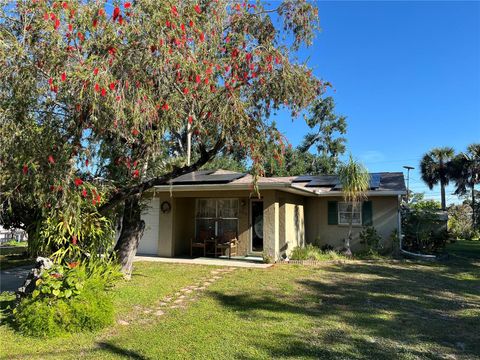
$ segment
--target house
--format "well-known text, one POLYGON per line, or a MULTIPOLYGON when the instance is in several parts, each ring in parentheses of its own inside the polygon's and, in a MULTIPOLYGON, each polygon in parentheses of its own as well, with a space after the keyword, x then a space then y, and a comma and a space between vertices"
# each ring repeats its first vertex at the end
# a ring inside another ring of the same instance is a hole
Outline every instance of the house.
MULTIPOLYGON (((192 242, 201 237, 218 238, 225 234, 236 234, 237 242, 236 254, 240 256, 258 256, 267 255, 272 259, 278 260, 282 256, 289 255, 294 247, 311 243, 321 246, 327 244, 340 249, 348 230, 348 220, 351 213, 351 205, 343 201, 341 187, 336 176, 260 177, 257 182, 260 198, 253 192, 252 175, 223 170, 202 170, 178 177, 163 185, 157 186, 148 193, 146 200, 147 206, 142 216, 147 226, 139 245, 138 254, 172 257, 190 256, 192 242)), ((403 173, 372 173, 367 199, 353 210, 354 235, 351 245, 353 251, 361 249, 359 234, 363 226, 374 226, 383 239, 385 247, 390 245, 392 233, 400 230, 399 212, 401 196, 406 194, 403 173)))

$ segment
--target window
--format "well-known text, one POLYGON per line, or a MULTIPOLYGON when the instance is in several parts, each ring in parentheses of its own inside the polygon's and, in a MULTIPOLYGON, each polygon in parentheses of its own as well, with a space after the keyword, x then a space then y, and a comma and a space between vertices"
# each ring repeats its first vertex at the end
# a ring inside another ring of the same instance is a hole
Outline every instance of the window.
POLYGON ((198 199, 196 209, 196 237, 200 240, 204 240, 219 237, 227 236, 230 238, 238 234, 238 219, 239 203, 238 199, 198 199))
POLYGON ((351 218, 353 225, 362 225, 362 203, 357 203, 353 206, 352 202, 340 202, 338 205, 338 224, 345 225, 349 225, 351 218), (353 207, 353 213, 352 210, 352 205, 353 207))

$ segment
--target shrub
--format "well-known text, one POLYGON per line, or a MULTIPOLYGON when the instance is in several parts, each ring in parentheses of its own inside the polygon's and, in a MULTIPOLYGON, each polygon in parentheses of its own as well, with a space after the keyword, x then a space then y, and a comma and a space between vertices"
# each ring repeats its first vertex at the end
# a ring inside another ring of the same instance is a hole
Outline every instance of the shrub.
POLYGON ((336 260, 345 258, 344 256, 332 250, 322 251, 317 247, 311 244, 308 244, 304 247, 298 247, 298 246, 293 249, 291 254, 290 259, 295 260, 315 260, 319 261, 332 260, 336 260))
POLYGON ((113 302, 108 291, 115 279, 119 277, 119 272, 112 264, 92 260, 84 264, 72 263, 61 265, 55 265, 42 273, 41 277, 37 280, 35 289, 30 296, 22 300, 14 310, 14 319, 20 331, 25 334, 33 336, 51 337, 69 333, 84 331, 93 331, 104 327, 112 323, 114 314, 113 302))
POLYGON ((381 237, 373 226, 368 226, 363 228, 359 235, 360 239, 361 239, 360 243, 364 244, 366 248, 367 251, 371 251, 375 252, 379 250, 380 248, 380 243, 382 239, 381 237))

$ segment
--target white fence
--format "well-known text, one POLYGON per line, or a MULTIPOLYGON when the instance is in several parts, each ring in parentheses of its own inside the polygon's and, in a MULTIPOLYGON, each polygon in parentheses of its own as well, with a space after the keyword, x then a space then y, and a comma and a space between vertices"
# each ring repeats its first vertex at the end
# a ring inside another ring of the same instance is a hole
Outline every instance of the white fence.
POLYGON ((1 244, 14 240, 18 242, 27 241, 27 235, 25 231, 19 229, 15 229, 7 230, 0 227, 0 244, 1 244))

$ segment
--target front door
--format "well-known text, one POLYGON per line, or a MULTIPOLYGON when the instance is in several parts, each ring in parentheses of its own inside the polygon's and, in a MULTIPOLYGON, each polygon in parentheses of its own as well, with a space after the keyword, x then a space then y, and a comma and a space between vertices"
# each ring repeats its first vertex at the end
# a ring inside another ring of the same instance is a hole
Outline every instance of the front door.
POLYGON ((252 200, 251 203, 251 252, 263 252, 263 200, 252 200))

